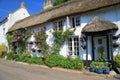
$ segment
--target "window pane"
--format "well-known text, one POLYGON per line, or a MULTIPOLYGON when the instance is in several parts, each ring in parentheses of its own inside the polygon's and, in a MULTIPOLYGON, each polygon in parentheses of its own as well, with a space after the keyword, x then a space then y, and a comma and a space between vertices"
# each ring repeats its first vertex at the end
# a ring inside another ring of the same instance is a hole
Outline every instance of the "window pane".
POLYGON ((75 22, 73 17, 72 19, 72 23, 73 29, 75 26, 75 22))
POLYGON ((80 26, 80 17, 76 17, 76 26, 80 26))
POLYGON ((69 38, 68 41, 68 45, 69 51, 75 52, 74 53, 74 55, 79 55, 79 44, 78 37, 72 37, 74 38, 69 38))

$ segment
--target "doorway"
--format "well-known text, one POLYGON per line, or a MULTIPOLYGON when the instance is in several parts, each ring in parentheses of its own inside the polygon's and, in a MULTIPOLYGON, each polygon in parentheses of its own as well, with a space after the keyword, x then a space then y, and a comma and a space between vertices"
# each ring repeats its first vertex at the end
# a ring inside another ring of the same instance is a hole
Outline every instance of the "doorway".
POLYGON ((94 50, 94 60, 97 60, 98 56, 99 58, 98 49, 100 46, 104 47, 105 54, 104 58, 108 58, 107 55, 108 51, 107 53, 107 37, 105 36, 101 36, 99 37, 95 37, 93 38, 94 44, 94 48, 93 46, 94 50))

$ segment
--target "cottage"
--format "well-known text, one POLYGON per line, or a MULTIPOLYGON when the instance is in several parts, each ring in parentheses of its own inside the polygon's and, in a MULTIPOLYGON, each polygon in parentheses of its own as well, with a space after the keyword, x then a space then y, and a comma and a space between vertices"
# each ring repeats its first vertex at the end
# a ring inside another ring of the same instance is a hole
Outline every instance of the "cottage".
MULTIPOLYGON (((61 47, 60 50, 59 54, 63 55, 64 56, 78 57, 84 60, 95 60, 99 58, 98 48, 102 46, 104 49, 104 53, 105 53, 104 57, 110 60, 113 60, 116 54, 120 53, 120 7, 120 1, 118 0, 71 0, 67 2, 57 6, 52 6, 52 2, 49 2, 52 0, 46 0, 48 1, 44 2, 48 4, 43 7, 45 7, 44 10, 37 14, 26 18, 17 22, 9 29, 9 33, 10 33, 16 30, 18 31, 21 30, 27 32, 24 34, 31 33, 31 35, 27 38, 26 42, 27 42, 26 46, 28 51, 31 52, 34 47, 35 50, 39 50, 39 49, 35 43, 36 43, 36 39, 35 34, 37 33, 41 33, 44 31, 45 31, 47 36, 46 40, 45 40, 50 47, 52 47, 55 45, 54 42, 55 37, 54 37, 52 33, 55 31, 60 31, 73 30, 74 32, 74 34, 70 35, 68 38, 61 47)), ((41 36, 42 35, 38 36, 41 37, 41 36)))
POLYGON ((0 23, 0 43, 3 43, 7 45, 5 46, 8 46, 6 38, 6 33, 8 32, 8 28, 9 30, 15 22, 25 18, 26 17, 30 16, 25 6, 25 4, 26 3, 22 2, 20 8, 16 10, 13 12, 9 13, 9 15, 4 18, 0 23))

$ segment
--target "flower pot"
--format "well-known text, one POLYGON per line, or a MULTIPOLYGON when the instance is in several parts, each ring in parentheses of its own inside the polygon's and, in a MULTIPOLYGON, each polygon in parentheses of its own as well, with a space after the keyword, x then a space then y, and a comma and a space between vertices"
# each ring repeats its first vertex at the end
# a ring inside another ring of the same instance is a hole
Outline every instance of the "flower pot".
POLYGON ((90 68, 90 72, 95 72, 96 69, 94 68, 90 68))
POLYGON ((119 46, 120 43, 119 42, 115 42, 114 44, 113 42, 113 47, 115 48, 119 46))
POLYGON ((114 36, 112 37, 114 41, 115 40, 119 38, 118 36, 114 36))
POLYGON ((97 70, 98 75, 99 74, 102 74, 103 72, 103 70, 97 70))
POLYGON ((104 70, 104 74, 109 74, 110 72, 110 70, 104 70))

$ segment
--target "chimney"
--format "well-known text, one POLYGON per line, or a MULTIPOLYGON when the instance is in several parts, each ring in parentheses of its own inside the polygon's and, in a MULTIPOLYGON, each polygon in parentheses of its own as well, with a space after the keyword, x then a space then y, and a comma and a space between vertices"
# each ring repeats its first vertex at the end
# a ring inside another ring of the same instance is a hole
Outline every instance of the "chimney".
POLYGON ((26 6, 25 2, 22 2, 21 4, 21 8, 25 8, 26 6))
POLYGON ((53 7, 52 0, 46 0, 44 4, 44 9, 47 9, 53 7))

